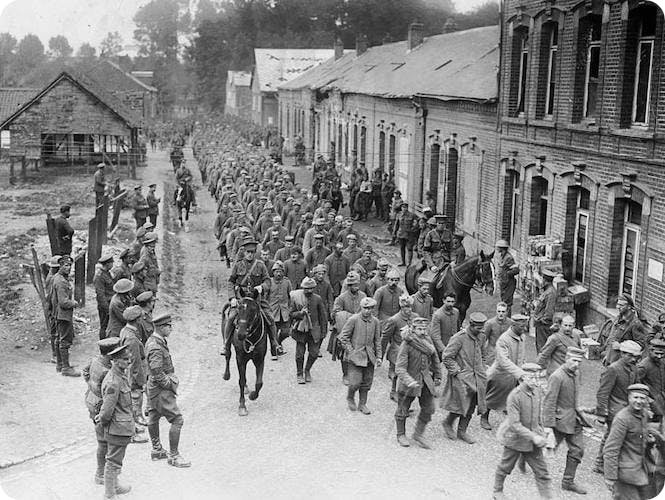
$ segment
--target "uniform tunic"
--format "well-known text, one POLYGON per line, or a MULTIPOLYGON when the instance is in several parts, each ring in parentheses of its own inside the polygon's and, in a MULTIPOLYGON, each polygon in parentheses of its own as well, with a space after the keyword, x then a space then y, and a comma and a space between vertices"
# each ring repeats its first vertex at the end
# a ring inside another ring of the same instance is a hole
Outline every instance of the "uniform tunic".
POLYGON ((597 403, 596 414, 603 416, 607 416, 610 421, 617 413, 628 404, 628 387, 636 382, 637 378, 637 371, 622 359, 620 359, 612 364, 600 375, 600 384, 596 395, 597 403))
POLYGON ((74 232, 67 218, 62 215, 54 219, 54 223, 57 245, 57 255, 70 255, 72 251, 72 239, 74 232))
POLYGON ((488 371, 488 384, 486 398, 487 408, 494 410, 504 410, 506 407, 506 401, 508 396, 518 383, 519 380, 524 376, 524 372, 520 366, 524 363, 525 355, 525 349, 523 337, 516 334, 512 327, 500 336, 496 344, 496 357, 494 362, 488 371))
POLYGON ((144 283, 146 289, 157 293, 158 287, 160 280, 161 271, 159 267, 158 260, 154 250, 145 246, 141 248, 139 262, 144 263, 146 276, 144 283))
POLYGON ((130 385, 127 374, 121 372, 117 366, 113 366, 105 377, 102 384, 102 401, 101 408, 99 412, 99 418, 104 430, 104 435, 107 442, 117 446, 123 446, 129 443, 130 438, 134 435, 135 427, 132 410, 131 400, 130 385))
MULTIPOLYGON (((229 291, 229 297, 239 297, 236 288, 241 288, 248 290, 260 285, 264 288, 269 288, 270 284, 270 277, 267 269, 265 265, 261 260, 257 259, 250 262, 244 259, 235 262, 232 267, 229 282, 230 286, 229 291)), ((267 311, 269 306, 266 298, 269 293, 263 293, 261 299, 261 305, 262 309, 267 311)))
POLYGON ((400 310, 399 303, 399 297, 405 293, 403 289, 399 285, 393 288, 389 284, 377 289, 374 295, 374 299, 377 303, 376 308, 378 315, 380 321, 386 320, 395 314, 400 310))
MULTIPOLYGON (((100 354, 90 359, 87 365, 82 368, 82 375, 87 385, 87 389, 85 395, 85 401, 91 420, 98 414, 102 404, 102 383, 106 375, 111 368, 111 362, 109 357, 100 354)), ((104 441, 104 434, 102 424, 95 424, 96 436, 98 441, 104 441)))
POLYGON ((438 352, 442 353, 450 338, 458 332, 461 326, 459 320, 459 310, 454 307, 448 312, 443 305, 433 313, 430 329, 430 335, 438 352))
POLYGON ((577 413, 576 413, 579 389, 579 379, 577 374, 571 371, 566 366, 561 366, 551 375, 548 381, 548 386, 543 403, 543 426, 552 428, 561 433, 570 435, 578 433, 581 433, 581 428, 577 422, 577 413))
POLYGON ((568 347, 572 347, 581 348, 580 335, 573 329, 569 335, 561 331, 556 332, 548 338, 536 361, 542 368, 547 369, 548 375, 551 375, 557 368, 565 363, 566 354, 568 347))
POLYGON ((497 258, 498 262, 496 268, 496 277, 498 281, 500 289, 500 299, 507 304, 509 308, 512 306, 514 293, 516 288, 516 280, 515 276, 519 273, 519 269, 512 255, 507 251, 504 255, 497 258))
POLYGON ((651 405, 652 410, 655 415, 661 416, 665 414, 665 363, 661 362, 659 363, 650 357, 646 357, 637 364, 637 377, 638 381, 648 386, 652 397, 654 401, 651 405))
POLYGON ((350 265, 352 265, 363 256, 364 251, 360 247, 356 246, 352 248, 348 247, 343 251, 342 255, 349 261, 350 265))
POLYGON ((362 317, 362 313, 358 313, 351 316, 346 322, 338 339, 345 350, 345 360, 359 367, 366 367, 369 365, 375 365, 377 359, 381 359, 381 344, 379 320, 373 316, 366 319, 362 317))
POLYGON ((604 475, 605 479, 616 481, 614 498, 628 499, 641 498, 637 496, 617 496, 617 488, 626 489, 626 485, 630 485, 629 491, 648 484, 648 477, 644 459, 646 451, 648 432, 648 418, 645 411, 637 412, 626 406, 616 415, 603 450, 604 460, 604 475))
POLYGON ((610 333, 606 342, 607 347, 604 355, 603 364, 608 365, 619 359, 620 355, 619 351, 612 348, 612 343, 615 341, 620 343, 625 340, 632 340, 640 344, 643 349, 646 346, 647 340, 646 332, 644 326, 633 310, 630 310, 625 313, 617 317, 612 323, 610 333))
POLYGON ((287 278, 282 278, 279 282, 275 278, 271 278, 270 291, 268 301, 273 318, 276 323, 288 322, 290 319, 290 293, 292 289, 291 281, 287 278))
POLYGON ((487 364, 490 365, 494 362, 495 356, 496 342, 501 335, 512 326, 513 322, 509 317, 504 318, 504 320, 499 320, 496 316, 486 321, 484 328, 484 332, 487 339, 487 364))
POLYGON ((386 276, 382 277, 378 274, 377 274, 367 282, 367 292, 368 296, 374 296, 375 292, 380 288, 388 283, 386 276))
POLYGON ((139 337, 139 332, 137 328, 131 325, 126 325, 120 332, 120 341, 121 345, 128 345, 127 351, 131 354, 131 363, 128 370, 131 388, 134 389, 139 389, 143 387, 147 380, 145 361, 145 355, 144 346, 139 337))
POLYGON ((172 360, 166 340, 157 333, 153 333, 147 342, 145 348, 148 370, 148 378, 146 390, 149 401, 150 414, 149 423, 157 423, 160 416, 164 416, 170 422, 181 414, 176 401, 176 397, 179 381, 175 375, 172 360))
POLYGON ((400 311, 386 320, 381 327, 381 338, 382 352, 391 364, 391 371, 394 370, 394 365, 396 362, 399 349, 403 339, 402 338, 401 329, 405 326, 410 325, 415 315, 411 313, 407 315, 400 311))
POLYGON ((446 229, 442 232, 440 232, 436 229, 432 229, 427 234, 424 241, 423 248, 427 259, 428 266, 433 266, 441 267, 443 263, 447 263, 451 260, 450 255, 450 251, 452 240, 452 234, 450 230, 446 229))
POLYGON ((305 264, 303 260, 299 258, 296 262, 290 259, 284 263, 285 271, 285 275, 291 282, 294 289, 300 288, 302 280, 306 277, 307 273, 307 269, 305 264))
POLYGON ((335 295, 339 295, 341 288, 341 283, 346 277, 350 269, 350 262, 346 257, 340 254, 339 256, 334 252, 324 259, 324 263, 328 271, 328 276, 335 295))
POLYGON ((125 309, 131 305, 131 300, 127 295, 115 294, 110 301, 109 310, 109 320, 106 331, 106 337, 119 337, 121 329, 126 325, 126 321, 123 316, 125 309))
POLYGON ((413 312, 417 315, 428 320, 432 318, 433 312, 433 298, 429 295, 423 295, 419 290, 411 296, 414 300, 413 307, 413 312))
POLYGON ((330 250, 325 247, 317 248, 315 247, 310 249, 307 253, 305 257, 305 263, 308 271, 312 272, 313 268, 320 264, 324 264, 325 260, 330 254, 330 250))

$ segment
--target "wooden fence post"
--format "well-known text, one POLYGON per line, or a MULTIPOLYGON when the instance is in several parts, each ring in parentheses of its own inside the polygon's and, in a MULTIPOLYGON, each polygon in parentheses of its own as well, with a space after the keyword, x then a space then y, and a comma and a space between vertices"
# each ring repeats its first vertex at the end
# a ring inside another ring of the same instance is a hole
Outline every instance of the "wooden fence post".
POLYGON ((110 200, 111 203, 113 203, 113 215, 110 227, 110 231, 113 232, 119 223, 119 219, 122 208, 127 192, 128 191, 124 190, 115 197, 110 200))
POLYGON ((86 273, 86 251, 82 250, 74 257, 74 297, 83 307, 85 304, 85 295, 86 273))
POLYGON ((48 304, 46 303, 46 299, 43 279, 41 270, 36 250, 35 251, 34 245, 31 245, 31 250, 34 268, 35 286, 39 295, 45 321, 45 327, 46 335, 50 338, 50 320, 48 314, 48 304))
POLYGON ((88 257, 87 268, 86 283, 91 284, 93 280, 95 269, 95 265, 100 256, 101 255, 97 255, 98 241, 97 221, 96 217, 91 219, 90 218, 88 230, 88 252, 87 250, 88 257))
POLYGON ((55 220, 51 217, 50 213, 47 213, 46 224, 47 231, 49 239, 50 247, 51 251, 51 255, 56 255, 59 251, 57 239, 56 235, 55 220))

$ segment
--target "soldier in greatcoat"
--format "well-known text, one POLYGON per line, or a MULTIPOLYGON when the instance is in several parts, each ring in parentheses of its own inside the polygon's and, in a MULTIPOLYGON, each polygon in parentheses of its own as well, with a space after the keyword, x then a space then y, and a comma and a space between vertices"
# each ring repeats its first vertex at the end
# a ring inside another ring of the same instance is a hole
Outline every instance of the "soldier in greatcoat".
POLYGON ((489 419, 490 410, 505 411, 507 398, 510 393, 517 385, 525 373, 520 366, 524 363, 525 353, 524 337, 528 328, 528 317, 521 314, 516 314, 512 316, 513 325, 498 338, 496 345, 495 360, 487 372, 488 379, 486 397, 487 410, 481 419, 481 425, 484 429, 491 430, 489 419))
POLYGON ((168 464, 177 467, 190 467, 191 463, 183 458, 179 451, 180 434, 184 421, 176 400, 179 381, 175 373, 173 364, 167 341, 172 331, 172 320, 170 314, 165 313, 157 316, 154 320, 155 331, 147 341, 145 348, 148 370, 148 379, 146 387, 146 391, 148 398, 148 430, 152 446, 151 455, 152 460, 168 459, 168 464), (163 416, 171 425, 169 433, 169 453, 161 445, 159 429, 159 421, 163 416))
POLYGON ((637 366, 637 378, 639 382, 648 385, 652 399, 651 408, 653 415, 653 420, 657 422, 662 422, 665 411, 665 340, 659 338, 655 338, 650 341, 648 356, 642 359, 637 366))
POLYGON ((392 269, 387 272, 386 276, 388 280, 387 284, 376 290, 373 297, 376 302, 376 307, 378 315, 378 319, 382 322, 388 319, 399 311, 399 298, 406 293, 403 288, 399 285, 401 278, 397 269, 392 269))
MULTIPOLYGON (((105 499, 115 499, 120 492, 118 486, 118 477, 121 471, 127 446, 134 432, 129 381, 127 376, 127 372, 130 362, 130 355, 126 346, 119 346, 109 353, 112 366, 104 378, 101 389, 102 401, 99 412, 94 418, 94 422, 102 426, 107 447, 104 472, 105 499)), ((131 488, 127 486, 120 489, 127 493, 131 488)))
POLYGON ((395 366, 399 349, 403 339, 401 333, 403 327, 411 325, 415 315, 413 312, 413 300, 410 295, 404 294, 399 299, 399 304, 400 308, 399 312, 387 319, 381 326, 381 336, 382 352, 389 362, 389 368, 388 375, 392 382, 390 394, 390 399, 397 402, 397 394, 396 390, 397 380, 395 373, 395 366))
POLYGON ((149 441, 145 434, 145 430, 140 424, 145 424, 142 415, 143 392, 147 379, 145 353, 144 346, 140 338, 140 333, 138 329, 138 322, 142 315, 143 311, 140 306, 136 305, 128 307, 123 313, 126 323, 120 332, 120 345, 128 345, 128 351, 131 357, 131 362, 128 372, 130 384, 133 416, 135 424, 135 433, 132 437, 132 443, 143 443, 149 441))
POLYGON ((119 337, 120 331, 126 322, 123 316, 125 309, 132 305, 132 297, 130 292, 134 289, 134 285, 133 281, 122 278, 112 287, 116 293, 111 299, 109 305, 109 319, 105 335, 107 337, 119 337))
MULTIPOLYGON (((278 343, 281 347, 283 342, 290 334, 291 320, 290 311, 291 307, 290 298, 290 294, 293 288, 289 279, 284 276, 284 264, 278 260, 272 265, 273 276, 271 279, 269 297, 268 299, 273 319, 275 322, 278 333, 278 343)), ((273 353, 273 359, 276 359, 277 354, 273 353)))
POLYGON ((361 310, 360 303, 367 295, 360 290, 360 276, 354 271, 350 271, 347 275, 345 281, 347 289, 340 294, 334 301, 333 306, 332 317, 334 321, 333 329, 329 341, 328 350, 332 355, 332 361, 339 359, 341 363, 343 385, 349 386, 348 373, 348 363, 344 358, 344 351, 342 346, 338 340, 338 336, 347 320, 351 315, 359 313, 361 310))
POLYGON ((57 333, 57 354, 56 371, 61 373, 63 376, 80 377, 80 372, 72 367, 69 362, 69 350, 73 342, 74 337, 73 320, 73 309, 79 305, 77 301, 73 299, 73 293, 71 284, 69 280, 69 275, 71 270, 72 260, 68 255, 64 255, 59 259, 60 267, 58 273, 53 279, 53 291, 54 305, 57 333))
POLYGON ((626 293, 620 295, 617 301, 618 316, 613 320, 609 335, 603 346, 600 347, 604 349, 603 360, 603 365, 608 366, 620 357, 620 351, 619 347, 622 342, 626 340, 631 340, 637 342, 643 349, 647 347, 647 337, 645 329, 634 308, 634 303, 632 297, 626 293))
POLYGON ((441 355, 451 337, 457 333, 461 327, 459 317, 459 310, 455 306, 457 298, 455 292, 450 291, 445 294, 442 307, 433 312, 430 330, 430 334, 440 356, 441 355))
POLYGON ((443 422, 444 432, 449 439, 458 439, 469 444, 474 444, 476 440, 467 433, 467 429, 476 407, 481 415, 485 413, 486 369, 485 359, 486 353, 486 338, 482 331, 487 318, 483 313, 475 312, 469 316, 469 325, 451 338, 443 352, 442 359, 448 373, 447 381, 444 391, 442 402, 442 408, 450 412, 443 422), (459 419, 457 433, 455 433, 452 426, 459 419))
POLYGON ((142 311, 141 317, 137 321, 138 336, 144 346, 147 340, 154 331, 152 312, 153 311, 156 299, 151 291, 146 291, 136 296, 135 300, 137 305, 141 307, 142 311))
POLYGON ((109 271, 113 265, 113 256, 110 254, 100 257, 93 279, 93 283, 96 293, 97 307, 100 324, 99 336, 100 340, 104 338, 109 319, 109 305, 114 293, 113 289, 114 283, 113 279, 109 271))
POLYGON ((584 351, 577 347, 572 346, 567 348, 567 352, 564 363, 552 373, 549 379, 542 410, 543 425, 546 431, 553 433, 557 446, 561 441, 566 440, 568 450, 561 488, 579 494, 586 494, 587 490, 575 482, 575 475, 584 453, 584 443, 582 429, 582 423, 578 408, 579 380, 578 373, 580 364, 584 357, 584 351))
POLYGON ((429 278, 422 275, 418 277, 418 290, 410 296, 414 299, 413 311, 417 316, 431 320, 434 308, 433 305, 433 299, 429 292, 430 284, 431 282, 429 278))
POLYGON ((487 341, 487 365, 489 366, 495 361, 495 356, 496 342, 501 335, 512 326, 512 321, 508 312, 508 305, 504 302, 498 302, 495 309, 496 315, 488 320, 485 325, 484 331, 487 341))
POLYGON ((159 214, 159 204, 162 200, 156 196, 156 184, 150 184, 148 193, 146 197, 146 201, 148 206, 147 215, 154 228, 157 223, 157 218, 159 214))
POLYGON ((388 260, 382 257, 377 263, 377 271, 375 275, 367 282, 367 295, 373 297, 375 292, 380 288, 388 283, 387 277, 386 277, 388 269, 390 268, 390 264, 388 260))
POLYGON ((431 447, 424 435, 425 428, 435 411, 435 395, 436 387, 440 386, 442 378, 442 372, 439 358, 428 332, 428 320, 415 317, 411 326, 405 325, 403 329, 403 340, 398 351, 395 370, 399 383, 397 387, 398 395, 398 404, 395 416, 397 431, 397 441, 402 446, 410 446, 405 434, 405 423, 412 403, 415 398, 419 399, 420 410, 414 431, 413 438, 419 446, 427 449, 431 447))
POLYGON ((358 410, 365 414, 372 413, 366 405, 369 391, 373 382, 374 368, 380 366, 382 356, 381 352, 380 329, 379 320, 372 315, 376 305, 375 299, 367 297, 360 301, 361 312, 353 315, 347 320, 338 338, 345 351, 345 359, 348 363, 348 373, 349 383, 347 397, 347 403, 349 410, 354 411, 358 410), (355 392, 359 392, 359 402, 356 407, 355 392))
POLYGON ((523 457, 533 470, 538 490, 541 498, 552 498, 550 487, 551 481, 542 449, 548 443, 542 423, 542 397, 540 388, 542 368, 534 363, 525 363, 520 368, 524 374, 521 383, 510 392, 507 402, 507 416, 502 422, 497 433, 497 438, 504 447, 502 456, 495 475, 494 494, 494 499, 504 499, 503 491, 505 479, 512 471, 519 458, 523 457))
POLYGON ((55 235, 56 238, 57 254, 63 256, 70 256, 72 249, 72 239, 74 234, 74 230, 71 226, 68 220, 71 215, 71 207, 68 205, 63 205, 60 209, 60 216, 54 219, 55 235))
POLYGON ((297 373, 297 384, 303 384, 312 381, 310 370, 317 359, 321 342, 325 336, 328 320, 328 312, 320 296, 315 293, 316 281, 306 276, 300 284, 300 290, 292 291, 290 295, 291 307, 291 316, 293 320, 291 335, 296 342, 296 351, 295 358, 297 373), (305 364, 305 354, 306 350, 308 354, 305 364))
POLYGON ((575 320, 572 316, 567 315, 562 318, 560 327, 557 331, 550 335, 543 348, 540 352, 536 361, 542 368, 547 370, 548 375, 553 373, 558 367, 564 364, 566 357, 568 348, 571 347, 581 348, 580 334, 574 327, 575 320))

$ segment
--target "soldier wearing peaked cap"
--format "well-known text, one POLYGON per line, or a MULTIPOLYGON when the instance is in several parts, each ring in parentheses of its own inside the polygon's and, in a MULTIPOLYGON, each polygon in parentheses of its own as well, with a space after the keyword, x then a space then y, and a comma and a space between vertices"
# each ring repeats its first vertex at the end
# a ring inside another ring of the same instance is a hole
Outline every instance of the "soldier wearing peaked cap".
POLYGON ((395 366, 399 349, 403 339, 401 333, 403 328, 411 325, 416 316, 413 312, 413 298, 406 294, 399 297, 399 311, 395 314, 383 322, 381 326, 381 334, 382 352, 389 362, 389 367, 388 376, 392 381, 392 385, 390 393, 390 399, 397 402, 397 393, 396 389, 397 383, 397 378, 395 374, 395 366))
POLYGON ((586 489, 575 482, 576 471, 582 459, 584 452, 583 425, 587 424, 580 415, 580 410, 578 406, 579 382, 579 367, 584 357, 584 352, 581 348, 574 346, 569 346, 566 351, 564 363, 552 373, 548 381, 547 391, 543 400, 542 419, 546 431, 554 435, 557 446, 561 441, 566 440, 568 450, 562 484, 562 489, 580 494, 587 494, 586 489))
POLYGON ((96 292, 97 308, 100 322, 99 339, 105 338, 105 334, 109 319, 109 308, 110 302, 114 294, 113 285, 115 284, 109 270, 113 267, 113 257, 110 253, 102 256, 98 261, 98 265, 95 270, 95 274, 93 278, 93 283, 96 292))
POLYGON ((653 420, 657 422, 662 422, 665 411, 665 340, 658 338, 654 338, 649 343, 648 356, 639 361, 637 368, 637 378, 640 383, 646 384, 649 388, 653 400, 651 404, 651 409, 653 413, 653 420))
POLYGON ((114 284, 121 278, 132 279, 131 270, 131 259, 130 250, 126 247, 119 255, 120 262, 113 267, 110 272, 113 279, 114 284))
POLYGON ((421 275, 418 279, 418 290, 410 296, 414 299, 413 311, 417 316, 431 320, 433 313, 433 299, 429 293, 430 285, 430 280, 428 277, 421 275))
POLYGON ((506 303, 508 309, 507 313, 509 317, 512 313, 513 298, 516 287, 516 277, 519 273, 519 268, 509 250, 509 243, 505 240, 498 240, 495 245, 497 253, 496 277, 499 283, 500 289, 500 300, 506 303))
POLYGON ((285 277, 284 265, 282 261, 276 260, 272 266, 273 275, 271 279, 270 290, 268 301, 273 319, 275 322, 278 335, 278 343, 281 347, 283 341, 290 335, 291 316, 290 315, 291 303, 290 294, 293 288, 289 279, 285 277))
POLYGON ((156 184, 150 184, 148 193, 146 197, 147 205, 148 205, 147 214, 151 223, 153 227, 156 227, 157 219, 159 212, 159 203, 161 202, 161 198, 157 198, 156 193, 156 184))
POLYGON ((57 349, 56 371, 62 373, 62 375, 76 377, 80 376, 79 372, 70 366, 69 361, 69 350, 73 342, 74 335, 73 322, 73 310, 79 303, 73 299, 73 293, 69 277, 71 269, 72 261, 68 254, 60 257, 59 261, 60 267, 57 275, 53 277, 52 290, 52 296, 54 316, 56 321, 57 337, 56 345, 57 349))
POLYGON ((147 216, 149 206, 147 201, 145 197, 142 193, 142 185, 137 185, 134 189, 134 195, 131 201, 131 206, 134 211, 134 216, 136 223, 136 228, 137 230, 145 224, 147 216))
POLYGON ((631 340, 636 342, 644 349, 647 345, 647 335, 644 325, 638 316, 634 308, 634 302, 632 298, 629 294, 623 293, 617 298, 617 309, 619 313, 612 323, 608 337, 601 345, 603 352, 603 364, 607 366, 614 362, 620 357, 619 350, 620 343, 626 340, 631 340))
POLYGON ((70 255, 72 251, 72 239, 74 234, 74 230, 68 220, 71 215, 71 207, 68 205, 64 205, 60 207, 60 216, 54 219, 54 224, 57 250, 56 253, 60 255, 70 255))
POLYGON ((560 366, 564 364, 567 353, 567 348, 572 347, 581 348, 581 343, 579 331, 574 328, 575 320, 571 315, 567 315, 562 318, 559 330, 551 334, 547 340, 536 361, 540 366, 547 370, 548 374, 552 373, 560 366))
POLYGON ((144 345, 154 330, 152 314, 156 300, 153 293, 150 291, 146 291, 136 296, 136 303, 142 308, 142 314, 137 322, 137 326, 139 333, 139 338, 144 345))
POLYGON ((435 267, 438 269, 445 267, 451 260, 451 255, 452 233, 447 226, 447 221, 448 217, 444 215, 435 215, 436 227, 428 232, 425 238, 423 246, 426 261, 429 267, 435 267))
POLYGON ((144 239, 144 245, 141 249, 140 253, 139 262, 143 264, 145 271, 144 285, 146 289, 152 291, 156 297, 160 280, 161 272, 155 250, 158 237, 155 233, 147 233, 144 239))
POLYGON ((534 324, 536 331, 536 346, 537 354, 541 352, 547 340, 552 333, 551 327, 552 325, 556 302, 556 291, 552 283, 557 274, 552 271, 545 269, 542 273, 545 287, 539 296, 534 302, 533 307, 533 312, 534 324))
POLYGON ((107 337, 119 337, 120 331, 126 323, 123 313, 128 307, 132 305, 132 298, 131 293, 134 287, 134 283, 130 280, 126 279, 121 279, 113 286, 113 290, 116 292, 109 304, 109 320, 105 335, 107 337))
POLYGON ((173 363, 167 341, 172 332, 172 319, 170 314, 164 313, 155 317, 153 322, 155 330, 148 340, 145 347, 147 366, 148 380, 146 386, 146 391, 149 402, 148 407, 148 430, 152 446, 151 455, 152 460, 168 459, 168 464, 177 467, 190 467, 191 463, 183 458, 179 452, 180 435, 184 420, 176 401, 178 390, 179 380, 175 374, 173 363), (161 445, 159 422, 163 416, 171 425, 169 433, 169 453, 161 445))
POLYGON ((614 418, 628 403, 628 387, 637 382, 637 363, 641 357, 642 350, 639 344, 631 340, 625 340, 619 346, 620 358, 608 366, 606 370, 601 373, 599 386, 596 397, 596 414, 601 424, 606 424, 607 428, 600 445, 598 454, 596 458, 594 471, 602 474, 604 461, 602 450, 613 423, 614 418))
POLYGON ((449 439, 458 439, 469 444, 474 444, 476 440, 467 433, 467 429, 476 407, 482 416, 486 411, 485 395, 487 383, 486 366, 486 338, 483 332, 484 325, 487 320, 486 316, 479 312, 472 312, 469 317, 469 325, 464 329, 451 337, 442 354, 442 361, 448 372, 448 379, 443 395, 442 408, 450 412, 443 422, 444 432, 449 439), (452 427, 459 418, 457 433, 454 432, 452 427))
POLYGON ((93 420, 97 442, 97 466, 94 478, 95 484, 104 484, 104 472, 106 461, 106 455, 108 447, 104 433, 104 428, 101 423, 95 423, 94 419, 101 409, 102 401, 102 383, 106 375, 111 368, 111 360, 109 353, 119 346, 119 338, 115 338, 102 339, 97 342, 99 349, 99 354, 89 360, 87 364, 83 367, 82 375, 87 385, 87 389, 85 395, 85 403, 89 413, 90 419, 93 420))
POLYGON ((130 355, 126 346, 119 346, 108 353, 111 360, 111 367, 103 380, 101 387, 101 405, 99 411, 94 418, 94 422, 102 427, 106 448, 103 482, 105 486, 105 498, 116 498, 117 494, 127 493, 131 488, 127 486, 119 486, 118 477, 121 471, 126 450, 134 431, 134 423, 132 418, 131 401, 127 371, 130 361, 130 355))

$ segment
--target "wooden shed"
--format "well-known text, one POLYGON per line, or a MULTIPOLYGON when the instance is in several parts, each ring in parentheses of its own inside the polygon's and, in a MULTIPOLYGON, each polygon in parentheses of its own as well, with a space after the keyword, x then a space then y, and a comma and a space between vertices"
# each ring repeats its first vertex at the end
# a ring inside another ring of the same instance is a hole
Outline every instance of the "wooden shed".
POLYGON ((49 84, 7 117, 0 122, 0 131, 9 131, 9 155, 12 162, 18 161, 24 164, 34 162, 35 166, 47 164, 92 164, 103 161, 117 165, 126 164, 133 173, 138 157, 138 132, 142 118, 90 77, 71 69, 62 72, 49 84))

